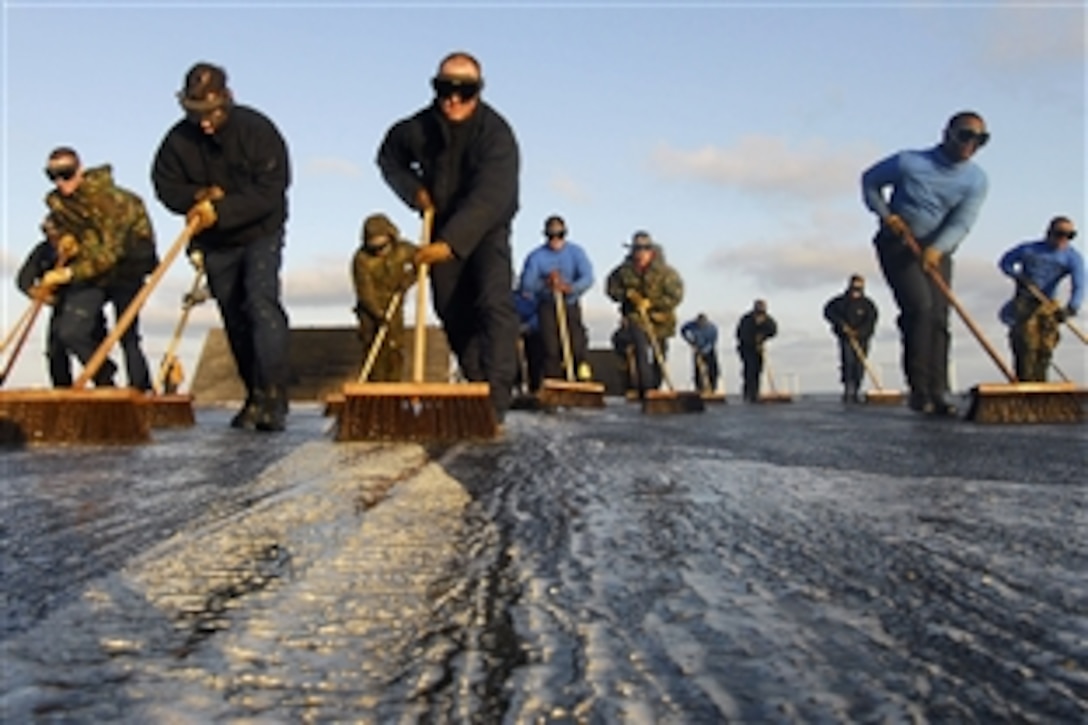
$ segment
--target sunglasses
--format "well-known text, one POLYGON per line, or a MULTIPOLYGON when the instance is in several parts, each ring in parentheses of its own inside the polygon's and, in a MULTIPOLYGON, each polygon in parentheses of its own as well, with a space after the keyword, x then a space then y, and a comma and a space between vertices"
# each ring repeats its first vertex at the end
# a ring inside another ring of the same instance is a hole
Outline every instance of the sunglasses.
POLYGON ((558 230, 546 230, 545 233, 546 237, 550 239, 555 238, 564 238, 566 234, 566 229, 560 229, 558 230))
POLYGON ((985 146, 991 135, 987 132, 983 132, 979 133, 967 128, 961 128, 953 130, 953 138, 959 143, 965 145, 973 141, 979 147, 985 146))
POLYGON ((1050 229, 1050 234, 1056 237, 1061 238, 1066 238, 1070 240, 1075 239, 1077 235, 1077 230, 1050 229))
POLYGON ((432 86, 438 98, 443 100, 448 99, 456 95, 464 102, 468 102, 477 96, 481 89, 481 83, 477 80, 467 80, 436 77, 432 81, 432 86))
POLYGON ((59 180, 68 181, 75 177, 78 171, 77 167, 62 167, 60 168, 47 168, 44 170, 45 174, 50 181, 55 181, 59 180))

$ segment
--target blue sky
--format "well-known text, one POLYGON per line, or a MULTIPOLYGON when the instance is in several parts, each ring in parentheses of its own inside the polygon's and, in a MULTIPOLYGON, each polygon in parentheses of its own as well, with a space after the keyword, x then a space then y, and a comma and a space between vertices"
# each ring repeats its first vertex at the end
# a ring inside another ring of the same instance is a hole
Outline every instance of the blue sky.
MULTIPOLYGON (((950 114, 966 108, 982 112, 994 137, 978 157, 992 184, 978 224, 956 254, 955 290, 1001 352, 1008 348, 995 312, 1012 287, 996 270, 996 259, 1012 244, 1038 236, 1055 213, 1085 220, 1085 10, 1082 2, 773 3, 416 3, 3 2, 3 76, 0 149, 0 315, 7 330, 27 304, 10 279, 37 237, 48 183, 40 170, 51 147, 76 146, 87 164, 112 163, 116 180, 146 199, 163 249, 178 235, 183 221, 165 211, 151 192, 148 165, 164 133, 181 115, 174 95, 191 63, 204 59, 226 66, 237 101, 269 114, 288 141, 294 169, 284 273, 286 302, 293 326, 352 325, 349 265, 365 215, 386 211, 410 238, 418 234, 416 218, 385 187, 372 160, 388 125, 430 102, 428 81, 444 53, 464 48, 482 60, 486 99, 513 124, 522 152, 521 203, 513 240, 517 266, 539 241, 543 218, 559 212, 594 264, 598 282, 583 300, 593 345, 605 345, 618 317, 602 286, 634 229, 648 229, 686 281, 682 319, 704 311, 721 326, 726 389, 736 392, 740 376, 731 339, 735 322, 757 296, 766 298, 781 330, 770 351, 778 382, 807 393, 837 388, 837 350, 820 313, 854 270, 865 274, 882 315, 872 355, 889 387, 902 387, 894 306, 871 252, 874 219, 861 202, 857 178, 866 166, 895 151, 933 145, 950 114)), ((146 352, 156 366, 178 318, 180 297, 191 281, 190 268, 179 260, 153 295, 144 314, 146 352)), ((954 321, 954 381, 960 388, 1001 376, 964 327, 954 321)), ((219 317, 210 304, 194 313, 182 352, 190 378, 204 333, 219 317)), ((13 386, 47 382, 39 348, 44 326, 15 370, 13 386)), ((1085 348, 1067 333, 1057 362, 1082 383, 1088 375, 1085 348)), ((674 340, 670 363, 678 383, 689 381, 688 354, 674 340)))

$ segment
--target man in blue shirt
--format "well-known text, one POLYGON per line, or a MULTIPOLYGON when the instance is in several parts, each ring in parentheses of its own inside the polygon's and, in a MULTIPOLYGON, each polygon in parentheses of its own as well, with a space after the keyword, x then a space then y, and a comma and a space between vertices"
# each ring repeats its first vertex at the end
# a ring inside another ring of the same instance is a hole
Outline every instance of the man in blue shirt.
POLYGON ((1076 314, 1083 300, 1085 275, 1083 258, 1070 243, 1076 236, 1075 226, 1068 217, 1058 216, 1050 220, 1044 240, 1022 242, 1009 250, 1000 258, 999 267, 1004 273, 1017 281, 1015 297, 1003 306, 999 317, 1010 327, 1010 342, 1015 361, 1016 376, 1019 380, 1045 382, 1053 351, 1059 340, 1058 326, 1068 317, 1076 314), (1068 304, 1063 308, 1054 298, 1058 284, 1067 275, 1071 280, 1068 304), (1027 286, 1032 285, 1051 302, 1041 302, 1027 286))
POLYGON ((717 388, 719 373, 719 363, 716 351, 716 346, 718 338, 718 328, 707 317, 704 313, 699 313, 696 318, 684 324, 681 328, 681 336, 692 346, 693 358, 694 380, 696 390, 703 392, 714 392, 717 388))
POLYGON ((564 219, 556 214, 545 219, 544 230, 545 242, 527 255, 520 278, 521 294, 535 301, 542 355, 541 371, 544 378, 565 379, 563 352, 558 323, 555 295, 562 295, 571 345, 572 363, 580 380, 587 381, 593 377, 588 362, 588 341, 580 307, 580 298, 593 284, 593 268, 583 249, 566 238, 567 231, 564 219))
POLYGON ((990 139, 983 118, 971 110, 952 115, 944 129, 942 143, 929 149, 901 151, 879 161, 864 172, 861 181, 864 203, 880 220, 880 229, 873 239, 880 265, 901 312, 897 320, 902 336, 904 373, 910 388, 909 406, 916 411, 938 415, 957 415, 956 406, 948 400, 949 303, 930 275, 937 273, 951 286, 952 256, 975 222, 989 187, 985 172, 970 159, 990 139), (904 242, 904 234, 911 233, 921 248, 921 260, 904 242), (885 198, 885 190, 891 188, 890 198, 885 198))

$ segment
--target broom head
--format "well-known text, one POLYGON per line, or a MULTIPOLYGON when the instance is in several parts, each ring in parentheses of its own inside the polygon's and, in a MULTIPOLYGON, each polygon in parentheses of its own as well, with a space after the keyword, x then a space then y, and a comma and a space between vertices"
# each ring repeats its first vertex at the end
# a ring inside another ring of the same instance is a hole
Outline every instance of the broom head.
POLYGON ((540 405, 546 408, 567 407, 584 407, 599 408, 605 406, 604 395, 605 388, 603 384, 594 382, 575 382, 557 379, 545 378, 542 382, 541 388, 538 394, 540 405))
POLYGON ((331 393, 326 396, 324 400, 323 416, 328 417, 335 417, 339 416, 344 404, 345 397, 342 391, 337 393, 331 393))
POLYGON ((653 415, 665 414, 700 413, 705 411, 704 400, 698 392, 682 392, 658 390, 647 390, 642 400, 642 413, 653 415))
POLYGON ((725 393, 708 391, 706 391, 699 394, 705 404, 726 404, 726 397, 725 393))
POLYGON ((348 383, 343 387, 344 403, 336 424, 336 441, 373 441, 450 442, 469 439, 485 440, 497 438, 499 430, 488 383, 348 383))
POLYGON ((153 429, 178 428, 187 428, 195 425, 195 417, 193 409, 193 399, 191 395, 183 394, 163 394, 159 395, 140 395, 138 401, 148 419, 149 426, 153 429))
POLYGON ((17 446, 39 444, 82 444, 91 445, 144 443, 150 440, 149 418, 141 404, 142 394, 131 388, 74 389, 0 391, 0 444, 17 446))
POLYGON ((879 389, 881 390, 866 390, 864 399, 867 404, 880 405, 901 405, 905 402, 906 397, 902 392, 893 390, 879 389))
POLYGON ((770 392, 766 393, 761 393, 758 398, 758 402, 763 403, 789 403, 793 402, 793 397, 789 393, 781 392, 770 392))
POLYGON ((989 383, 977 385, 970 390, 970 404, 966 419, 980 423, 1079 423, 1085 420, 1085 406, 1088 402, 1088 388, 1080 387, 1071 382, 1033 382, 1029 383, 989 383))

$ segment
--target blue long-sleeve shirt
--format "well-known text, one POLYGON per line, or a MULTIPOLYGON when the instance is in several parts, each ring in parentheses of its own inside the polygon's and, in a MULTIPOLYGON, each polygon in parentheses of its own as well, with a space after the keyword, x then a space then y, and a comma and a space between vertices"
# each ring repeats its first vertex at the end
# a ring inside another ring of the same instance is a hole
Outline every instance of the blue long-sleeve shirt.
POLYGON ((1044 240, 1021 243, 1005 253, 998 262, 999 268, 1009 277, 1025 276, 1047 296, 1053 299, 1059 282, 1068 274, 1071 282, 1068 306, 1074 313, 1078 311, 1083 301, 1085 272, 1083 258, 1073 246, 1054 248, 1044 240))
POLYGON ((865 171, 861 178, 862 192, 865 205, 882 219, 893 213, 901 217, 908 225, 921 246, 931 246, 946 254, 954 252, 974 224, 988 190, 988 180, 984 171, 970 160, 955 162, 947 157, 939 145, 930 149, 901 151, 878 162, 865 171), (889 200, 885 200, 884 191, 889 185, 893 189, 889 200))
POLYGON ((681 336, 701 354, 708 354, 714 351, 718 339, 718 328, 712 323, 701 324, 693 320, 681 326, 681 336))
POLYGON ((571 285, 571 292, 565 295, 565 301, 569 304, 573 304, 592 286, 594 281, 592 265, 584 251, 580 246, 568 240, 559 250, 554 250, 546 244, 537 247, 526 258, 520 280, 521 292, 533 298, 540 304, 552 301, 552 293, 547 284, 548 277, 553 270, 558 270, 563 280, 571 285))

